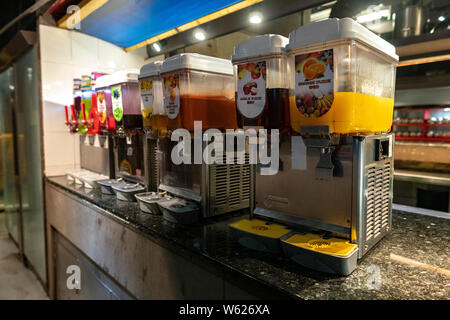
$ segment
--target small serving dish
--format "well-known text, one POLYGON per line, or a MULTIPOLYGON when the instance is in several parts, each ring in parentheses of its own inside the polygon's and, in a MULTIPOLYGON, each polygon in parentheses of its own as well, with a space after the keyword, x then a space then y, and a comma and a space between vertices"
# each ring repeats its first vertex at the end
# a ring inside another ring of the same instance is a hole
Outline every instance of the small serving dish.
POLYGON ((175 223, 186 224, 193 224, 199 220, 199 213, 200 209, 198 204, 194 202, 185 200, 180 198, 174 198, 171 200, 163 201, 159 201, 158 204, 165 220, 175 223))
POLYGON ((159 208, 158 203, 160 201, 165 201, 174 199, 170 196, 169 196, 164 192, 144 192, 146 193, 141 193, 135 194, 135 197, 139 204, 139 207, 141 211, 147 213, 156 215, 160 215, 162 214, 159 208))
POLYGON ((121 184, 112 185, 112 188, 114 191, 118 200, 132 202, 136 202, 135 194, 140 193, 141 193, 146 190, 145 189, 142 185, 138 184, 123 183, 121 184))
POLYGON ((107 179, 109 180, 105 180, 97 181, 101 188, 101 192, 104 194, 109 195, 114 195, 115 193, 115 192, 112 187, 112 186, 117 185, 124 184, 125 182, 121 180, 111 179, 107 179))

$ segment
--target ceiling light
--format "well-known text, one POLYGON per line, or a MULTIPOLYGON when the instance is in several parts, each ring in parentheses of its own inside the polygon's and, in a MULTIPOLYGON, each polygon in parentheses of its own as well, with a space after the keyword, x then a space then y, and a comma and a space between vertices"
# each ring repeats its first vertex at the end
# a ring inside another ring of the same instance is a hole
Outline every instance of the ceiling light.
POLYGON ((262 22, 262 16, 259 12, 255 12, 251 14, 250 14, 249 18, 249 22, 253 24, 258 24, 262 22))
POLYGON ((198 41, 202 41, 205 40, 206 36, 204 31, 200 29, 198 29, 194 31, 194 35, 195 39, 200 40, 198 41))
POLYGON ((153 48, 156 52, 160 52, 161 50, 161 48, 159 44, 155 42, 152 46, 153 48))
POLYGON ((442 22, 445 21, 445 17, 443 16, 439 16, 438 19, 438 21, 442 22))

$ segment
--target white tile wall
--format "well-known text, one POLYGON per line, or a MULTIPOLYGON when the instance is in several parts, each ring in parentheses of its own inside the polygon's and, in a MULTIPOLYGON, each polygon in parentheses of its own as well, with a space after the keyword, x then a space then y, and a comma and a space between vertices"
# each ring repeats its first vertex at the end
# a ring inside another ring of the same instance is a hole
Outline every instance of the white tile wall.
POLYGON ((109 73, 126 68, 139 68, 143 65, 147 55, 144 48, 128 53, 121 48, 99 39, 77 32, 49 26, 39 25, 42 79, 43 117, 45 173, 48 176, 62 175, 68 170, 80 167, 79 136, 70 134, 65 124, 64 105, 69 105, 73 103, 72 95, 73 83, 73 78, 79 78, 83 75, 93 72, 102 72, 109 73))

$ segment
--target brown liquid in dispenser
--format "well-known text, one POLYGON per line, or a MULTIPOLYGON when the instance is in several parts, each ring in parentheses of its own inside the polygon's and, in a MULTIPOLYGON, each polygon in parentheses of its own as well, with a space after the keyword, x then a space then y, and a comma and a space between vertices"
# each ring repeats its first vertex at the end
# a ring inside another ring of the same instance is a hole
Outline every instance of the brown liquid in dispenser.
POLYGON ((188 95, 181 95, 180 99, 182 123, 183 127, 190 131, 194 131, 194 121, 202 121, 202 129, 206 130, 210 128, 214 128, 222 130, 229 129, 237 129, 235 101, 222 95, 196 95, 190 94, 188 95))

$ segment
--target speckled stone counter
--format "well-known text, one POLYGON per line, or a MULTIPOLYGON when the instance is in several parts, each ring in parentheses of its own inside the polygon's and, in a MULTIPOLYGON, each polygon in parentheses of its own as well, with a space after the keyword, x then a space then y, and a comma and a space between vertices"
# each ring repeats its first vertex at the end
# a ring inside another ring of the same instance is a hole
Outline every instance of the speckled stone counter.
POLYGON ((165 242, 172 247, 174 251, 181 247, 196 255, 206 258, 226 269, 232 274, 236 272, 285 297, 305 299, 450 299, 450 220, 401 212, 393 212, 393 232, 386 237, 360 261, 357 269, 349 277, 341 277, 313 271, 300 266, 283 257, 249 250, 233 242, 228 224, 245 216, 241 214, 228 215, 210 220, 203 224, 187 227, 166 222, 162 217, 141 213, 136 203, 123 202, 116 200, 114 196, 103 195, 100 191, 84 189, 68 183, 64 177, 53 177, 46 179, 50 184, 76 196, 87 205, 101 208, 114 219, 154 239, 165 242))

